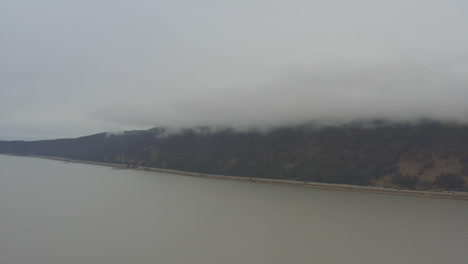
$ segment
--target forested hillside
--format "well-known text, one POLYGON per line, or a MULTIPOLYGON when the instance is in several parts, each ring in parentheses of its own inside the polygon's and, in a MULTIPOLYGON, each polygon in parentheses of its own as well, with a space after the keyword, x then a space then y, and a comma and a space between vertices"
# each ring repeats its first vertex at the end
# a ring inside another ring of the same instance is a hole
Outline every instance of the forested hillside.
POLYGON ((208 128, 186 129, 176 133, 169 133, 162 128, 157 128, 141 131, 129 131, 116 135, 103 133, 72 139, 61 139, 26 142, 20 141, 0 141, 0 153, 23 155, 34 155, 55 156, 74 159, 154 167, 196 172, 251 177, 258 177, 334 183, 343 183, 363 185, 377 185, 397 188, 425 190, 429 189, 466 191, 468 179, 468 126, 427 121, 414 124, 390 124, 375 122, 371 124, 362 124, 356 123, 340 126, 316 127, 308 125, 278 128, 265 132, 252 130, 243 132, 230 129, 212 130, 208 128))

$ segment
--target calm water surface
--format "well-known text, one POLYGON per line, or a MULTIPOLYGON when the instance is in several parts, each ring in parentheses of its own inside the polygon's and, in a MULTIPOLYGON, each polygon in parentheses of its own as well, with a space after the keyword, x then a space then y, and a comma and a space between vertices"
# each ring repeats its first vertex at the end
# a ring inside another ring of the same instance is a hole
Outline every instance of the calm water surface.
POLYGON ((114 169, 100 166, 66 163, 35 158, 0 156, 0 264, 144 264, 149 263, 232 264, 343 263, 468 263, 468 202, 460 201, 318 190, 249 183, 202 179, 166 174, 114 169))

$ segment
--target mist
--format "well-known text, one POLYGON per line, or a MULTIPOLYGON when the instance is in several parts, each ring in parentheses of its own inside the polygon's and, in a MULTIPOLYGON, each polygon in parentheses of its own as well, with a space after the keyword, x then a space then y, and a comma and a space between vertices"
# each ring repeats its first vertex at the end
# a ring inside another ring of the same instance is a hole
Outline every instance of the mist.
POLYGON ((224 3, 217 1, 201 1, 186 3, 170 1, 113 1, 112 4, 87 0, 76 2, 46 0, 41 2, 0 0, 1 61, 0 66, 0 139, 35 139, 79 136, 98 132, 165 127, 228 126, 236 128, 271 127, 317 121, 334 124, 359 120, 384 119, 396 122, 410 122, 424 118, 454 122, 468 123, 468 6, 468 2, 455 0, 340 1, 273 1, 259 0, 224 3))
POLYGON ((257 87, 240 87, 226 90, 196 91, 190 93, 178 94, 134 108, 131 103, 120 105, 118 109, 111 107, 98 109, 89 115, 117 123, 152 126, 156 124, 173 127, 206 125, 242 127, 293 125, 312 121, 338 123, 360 120, 383 119, 398 122, 416 121, 423 118, 445 121, 466 122, 468 118, 468 87, 468 79, 463 70, 464 64, 457 65, 439 60, 438 65, 427 65, 410 62, 401 62, 355 68, 344 63, 336 63, 332 65, 319 65, 311 66, 305 71, 292 73, 268 85, 257 87))

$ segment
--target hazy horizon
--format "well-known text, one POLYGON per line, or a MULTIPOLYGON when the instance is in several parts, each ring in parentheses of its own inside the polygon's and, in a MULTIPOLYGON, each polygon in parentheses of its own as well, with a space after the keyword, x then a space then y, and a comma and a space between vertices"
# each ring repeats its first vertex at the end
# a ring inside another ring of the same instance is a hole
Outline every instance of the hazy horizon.
POLYGON ((166 127, 218 126, 247 127, 270 127, 320 120, 331 122, 378 119, 406 122, 426 118, 444 121, 468 122, 468 7, 468 2, 460 0, 358 1, 277 1, 255 0, 228 3, 216 1, 179 2, 169 1, 113 1, 112 4, 87 0, 76 2, 46 0, 41 2, 0 0, 1 61, 0 66, 0 140, 21 139, 32 140, 83 136, 99 132, 166 127))

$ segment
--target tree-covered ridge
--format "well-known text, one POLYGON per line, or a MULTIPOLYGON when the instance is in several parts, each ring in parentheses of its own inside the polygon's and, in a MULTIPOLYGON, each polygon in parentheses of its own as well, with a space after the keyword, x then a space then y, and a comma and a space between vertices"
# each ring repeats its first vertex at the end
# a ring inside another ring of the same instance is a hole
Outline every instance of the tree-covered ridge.
POLYGON ((231 129, 220 129, 213 131, 208 128, 186 129, 172 134, 161 128, 139 131, 130 131, 117 135, 103 133, 74 139, 62 139, 27 142, 15 141, 0 141, 0 152, 25 155, 35 155, 56 156, 74 159, 136 165, 215 174, 322 182, 388 186, 409 189, 429 189, 466 190, 468 179, 468 126, 427 121, 416 124, 395 124, 375 123, 371 125, 358 123, 339 126, 315 127, 308 125, 278 128, 265 132, 255 131, 238 131, 231 129))

